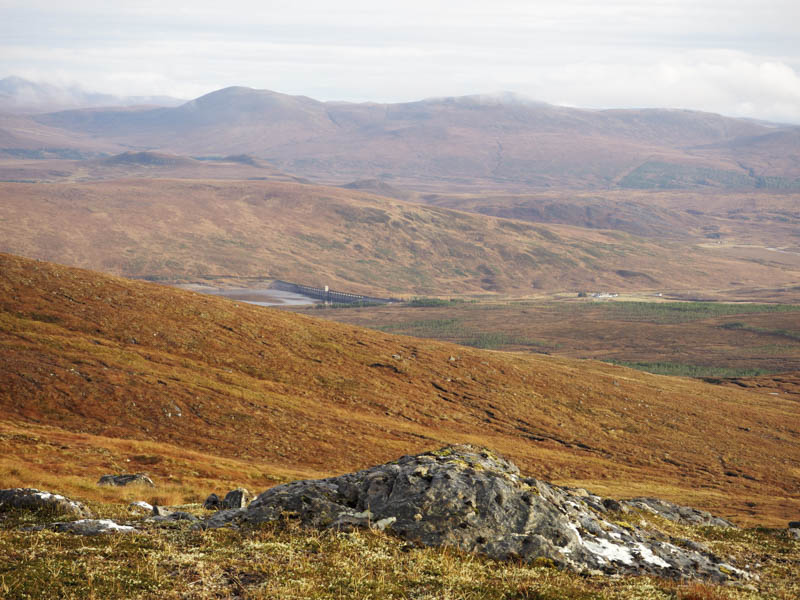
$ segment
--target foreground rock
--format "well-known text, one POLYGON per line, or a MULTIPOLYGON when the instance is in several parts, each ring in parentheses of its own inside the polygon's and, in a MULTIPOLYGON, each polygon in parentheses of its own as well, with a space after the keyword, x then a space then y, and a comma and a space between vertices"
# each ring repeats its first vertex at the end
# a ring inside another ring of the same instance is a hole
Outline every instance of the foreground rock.
POLYGON ((84 519, 82 520, 52 524, 48 528, 61 533, 72 533, 72 534, 89 536, 105 534, 130 533, 138 531, 133 526, 120 525, 113 521, 106 519, 84 519))
MULTIPOLYGON (((470 446, 457 446, 430 453, 403 457, 394 462, 334 478, 296 482, 277 486, 259 495, 246 509, 221 511, 203 523, 203 528, 250 525, 291 517, 310 527, 350 529, 356 527, 386 528, 402 538, 428 546, 447 545, 499 559, 531 561, 545 558, 560 567, 587 573, 626 574, 649 574, 673 578, 703 578, 719 582, 747 577, 745 573, 731 566, 687 540, 667 541, 664 536, 643 527, 617 522, 625 508, 619 503, 578 490, 559 487, 521 476, 516 465, 483 449, 470 446)), ((646 505, 648 512, 693 515, 677 506, 647 499, 630 500, 630 506, 646 505)))
POLYGON ((97 485, 124 486, 138 484, 150 487, 155 487, 154 482, 147 476, 141 473, 134 474, 105 475, 100 478, 97 485))
POLYGON ((91 517, 92 513, 84 504, 67 498, 63 496, 31 488, 13 488, 0 490, 0 512, 15 509, 46 513, 56 515, 65 515, 79 517, 91 517))

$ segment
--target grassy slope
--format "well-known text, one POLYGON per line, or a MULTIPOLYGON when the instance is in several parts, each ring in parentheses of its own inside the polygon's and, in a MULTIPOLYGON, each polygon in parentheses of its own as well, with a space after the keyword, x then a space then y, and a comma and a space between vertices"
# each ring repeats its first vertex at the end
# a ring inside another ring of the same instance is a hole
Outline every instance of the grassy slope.
POLYGON ((197 499, 229 480, 258 490, 285 478, 344 472, 451 442, 482 443, 514 459, 526 473, 619 496, 651 494, 703 507, 742 522, 781 524, 800 510, 800 438, 797 402, 680 379, 654 376, 615 366, 550 357, 491 352, 375 332, 94 273, 5 255, 0 260, 0 350, 4 367, 0 375, 2 420, 0 476, 7 484, 44 485, 91 499, 103 494, 92 485, 103 472, 143 469, 172 485, 163 492, 197 499))
POLYGON ((782 286, 800 280, 800 269, 768 260, 730 259, 718 256, 714 250, 687 245, 646 240, 619 232, 582 229, 560 225, 535 225, 401 202, 348 190, 288 183, 139 180, 68 185, 0 184, 0 250, 129 276, 192 277, 205 274, 263 276, 375 294, 440 294, 494 292, 537 293, 543 291, 589 289, 729 288, 733 272, 738 283, 751 286, 782 286))

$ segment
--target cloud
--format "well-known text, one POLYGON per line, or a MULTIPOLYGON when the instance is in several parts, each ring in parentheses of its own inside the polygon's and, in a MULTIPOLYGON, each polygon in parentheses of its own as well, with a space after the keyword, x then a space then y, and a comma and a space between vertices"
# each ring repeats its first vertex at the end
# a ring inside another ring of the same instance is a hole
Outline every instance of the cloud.
POLYGON ((44 81, 73 82, 108 93, 192 97, 229 85, 244 85, 325 99, 403 101, 427 97, 511 90, 548 102, 594 107, 671 106, 800 123, 799 52, 795 23, 800 22, 800 4, 793 0, 678 0, 646 2, 622 0, 600 3, 583 0, 540 1, 410 0, 397 4, 351 0, 261 1, 245 0, 180 2, 143 0, 131 4, 80 0, 66 3, 43 0, 6 0, 0 28, 0 74, 16 74, 44 81))

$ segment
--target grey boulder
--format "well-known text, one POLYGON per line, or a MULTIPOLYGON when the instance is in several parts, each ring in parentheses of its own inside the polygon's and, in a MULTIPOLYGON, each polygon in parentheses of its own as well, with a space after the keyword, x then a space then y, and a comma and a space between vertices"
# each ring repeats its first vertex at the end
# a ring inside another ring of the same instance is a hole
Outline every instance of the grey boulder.
POLYGON ((222 502, 222 509, 235 509, 247 507, 251 499, 251 493, 246 489, 242 488, 238 488, 228 492, 222 502))
POLYGON ((30 488, 13 488, 0 490, 0 512, 16 509, 47 513, 55 515, 66 515, 78 517, 92 517, 91 511, 82 503, 57 494, 30 488))
POLYGON ((321 480, 298 481, 274 487, 259 495, 246 509, 224 511, 196 526, 205 528, 249 526, 290 518, 310 527, 348 529, 359 527, 387 529, 403 539, 429 546, 445 545, 495 558, 530 562, 543 558, 560 567, 584 573, 629 574, 648 574, 678 579, 703 578, 719 582, 747 578, 747 574, 697 547, 688 548, 678 540, 672 542, 642 526, 617 523, 623 511, 613 511, 617 504, 582 490, 572 490, 521 476, 516 465, 485 449, 464 445, 412 456, 358 472, 321 480))
POLYGON ((139 484, 151 487, 155 487, 154 483, 147 475, 140 473, 132 474, 105 475, 100 478, 97 485, 121 486, 125 486, 133 484, 139 484))
POLYGON ((53 523, 49 528, 57 532, 89 536, 105 534, 130 533, 138 531, 133 526, 120 525, 111 520, 105 519, 84 519, 70 522, 53 523))

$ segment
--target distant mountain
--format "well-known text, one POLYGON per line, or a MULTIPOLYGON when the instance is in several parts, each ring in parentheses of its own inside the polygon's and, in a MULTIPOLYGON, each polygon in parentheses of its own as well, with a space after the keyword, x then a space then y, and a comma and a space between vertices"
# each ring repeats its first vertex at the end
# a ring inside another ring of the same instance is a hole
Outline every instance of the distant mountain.
MULTIPOLYGON (((177 106, 146 109, 94 108, 41 114, 31 118, 30 129, 43 127, 127 149, 150 150, 195 156, 247 154, 267 161, 285 171, 339 185, 356 180, 381 180, 394 187, 416 189, 432 186, 471 190, 476 184, 506 189, 589 188, 679 189, 684 188, 760 188, 800 189, 800 127, 779 126, 695 111, 662 109, 632 110, 586 110, 548 105, 510 94, 440 98, 396 104, 321 102, 305 97, 231 86, 177 106)), ((19 139, 25 128, 13 132, 19 139)))
POLYGON ((16 76, 11 76, 0 80, 0 111, 19 113, 37 113, 58 110, 96 107, 146 105, 167 106, 178 106, 186 101, 164 96, 136 96, 124 97, 87 91, 77 86, 61 86, 30 81, 16 76))

